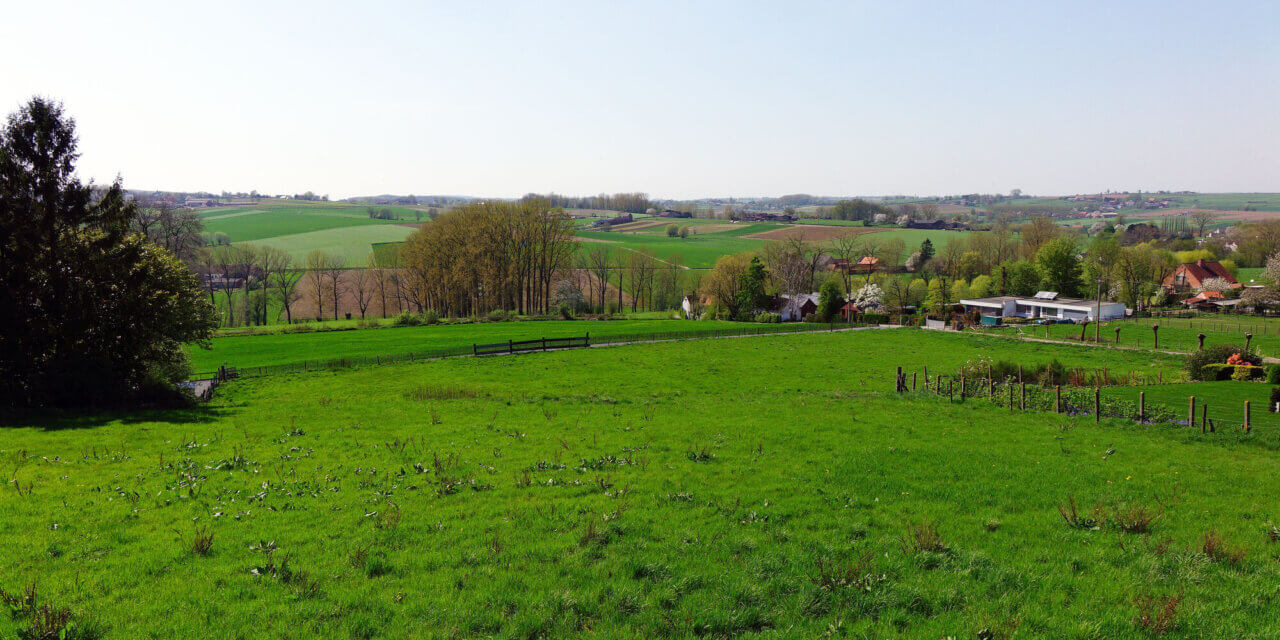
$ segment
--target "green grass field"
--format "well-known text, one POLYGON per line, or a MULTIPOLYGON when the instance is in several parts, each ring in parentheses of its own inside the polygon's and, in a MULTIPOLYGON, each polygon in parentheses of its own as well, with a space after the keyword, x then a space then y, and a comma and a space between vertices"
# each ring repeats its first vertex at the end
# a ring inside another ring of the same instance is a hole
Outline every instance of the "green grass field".
POLYGON ((342 257, 348 267, 367 266, 375 244, 403 241, 416 230, 408 226, 385 224, 336 228, 264 238, 253 241, 257 245, 278 247, 288 252, 299 266, 304 264, 306 255, 313 250, 319 250, 331 255, 342 257))
POLYGON ((1207 403, 1208 417, 1217 423, 1217 429, 1240 429, 1243 423, 1244 401, 1250 401, 1250 422, 1253 429, 1280 430, 1280 414, 1268 412, 1271 386, 1261 382, 1216 381, 1208 382, 1106 388, 1103 394, 1136 403, 1140 392, 1145 393, 1146 402, 1150 405, 1160 404, 1171 409, 1182 420, 1187 420, 1191 396, 1195 397, 1197 402, 1196 421, 1200 420, 1207 403))
POLYGON ((208 233, 225 233, 233 243, 246 243, 275 246, 288 251, 299 264, 310 251, 317 249, 343 257, 350 266, 366 266, 374 244, 401 242, 413 232, 414 228, 400 224, 428 219, 424 211, 408 207, 372 207, 379 210, 387 209, 400 218, 391 220, 369 218, 366 205, 264 200, 258 204, 198 210, 208 233))
POLYGON ((586 253, 599 243, 606 243, 610 246, 636 251, 649 249, 660 259, 671 261, 678 256, 683 265, 694 268, 710 268, 720 256, 760 249, 769 241, 707 233, 694 234, 686 238, 669 238, 664 235, 618 232, 587 231, 579 230, 577 235, 588 240, 579 243, 579 253, 586 253))
POLYGON ((319 214, 278 212, 264 212, 255 214, 246 214, 206 221, 206 232, 225 232, 232 242, 250 242, 266 238, 338 228, 371 225, 386 225, 387 221, 350 216, 319 214))
POLYGON ((717 321, 664 320, 550 320, 440 325, 300 333, 277 333, 262 335, 228 336, 213 338, 211 351, 189 346, 188 351, 195 372, 212 371, 222 364, 242 368, 293 363, 312 360, 393 355, 434 351, 503 341, 590 335, 594 341, 608 341, 610 337, 654 333, 685 334, 755 326, 750 323, 717 321))
MULTIPOLYGON (((8 484, 0 496, 0 588, 15 594, 34 582, 40 602, 71 609, 81 637, 475 638, 979 637, 1148 638, 1139 621, 1144 597, 1181 596, 1166 638, 1275 637, 1280 616, 1271 598, 1280 568, 1267 533, 1276 521, 1280 471, 1273 431, 1203 436, 1196 430, 1007 411, 976 400, 953 404, 935 396, 891 393, 893 366, 949 370, 980 356, 1036 362, 1055 357, 1070 365, 1175 369, 1177 358, 912 330, 885 330, 637 345, 485 359, 465 359, 233 381, 204 409, 94 416, 36 416, 8 422, 0 452, 8 484), (1147 533, 1123 531, 1115 518, 1140 506, 1160 513, 1147 533), (1071 527, 1057 511, 1071 497, 1099 524, 1071 527), (1211 529, 1244 553, 1240 561, 1202 543, 1211 529)), ((11 637, 30 623, 20 615, 0 617, 0 637, 11 637)))
MULTIPOLYGON (((1159 349, 1189 353, 1199 348, 1198 334, 1205 333, 1205 346, 1221 344, 1244 346, 1246 333, 1253 333, 1251 349, 1266 357, 1280 357, 1280 319, 1257 318, 1250 316, 1227 316, 1223 315, 1190 319, 1172 318, 1144 318, 1119 322, 1104 323, 1100 329, 1102 342, 1114 345, 1116 327, 1120 327, 1120 346, 1155 348, 1155 334, 1151 325, 1159 324, 1159 349)), ((1044 327, 1014 327, 996 330, 1011 332, 1032 337, 1047 337, 1057 339, 1079 339, 1081 329, 1080 325, 1052 325, 1044 327)), ((1087 339, 1092 340, 1098 327, 1091 324, 1086 331, 1087 339)))

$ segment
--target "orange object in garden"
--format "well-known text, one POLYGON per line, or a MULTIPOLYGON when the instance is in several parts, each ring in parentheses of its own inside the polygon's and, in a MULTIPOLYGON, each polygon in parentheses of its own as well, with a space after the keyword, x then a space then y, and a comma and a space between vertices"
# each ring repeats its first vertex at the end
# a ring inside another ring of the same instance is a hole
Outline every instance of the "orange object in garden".
POLYGON ((1239 353, 1233 353, 1227 360, 1226 364, 1235 365, 1243 365, 1247 363, 1239 353))

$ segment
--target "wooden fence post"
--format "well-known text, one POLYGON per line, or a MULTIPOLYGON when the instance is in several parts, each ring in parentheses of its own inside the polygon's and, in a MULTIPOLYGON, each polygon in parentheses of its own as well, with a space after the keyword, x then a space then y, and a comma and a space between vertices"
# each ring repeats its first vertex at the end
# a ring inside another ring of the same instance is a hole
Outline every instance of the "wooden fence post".
POLYGON ((513 341, 509 339, 508 343, 509 349, 509 353, 514 353, 513 341))
POLYGON ((1243 430, 1247 433, 1249 433, 1251 429, 1250 420, 1250 401, 1245 399, 1244 404, 1244 419, 1243 430))
MULTIPOLYGON (((1195 417, 1195 410, 1196 404, 1194 395, 1189 397, 1189 419, 1188 426, 1194 427, 1195 417)), ((1203 431, 1203 424, 1202 426, 1202 433, 1203 431)))
POLYGON ((1120 335, 1121 327, 1116 325, 1115 330, 1115 344, 1118 345, 1120 344, 1120 335))
POLYGON ((1159 324, 1152 324, 1153 334, 1153 349, 1158 349, 1158 336, 1159 324))
POLYGON ((917 386, 917 375, 914 371, 912 377, 911 391, 915 393, 917 386))
POLYGON ((1020 386, 1021 399, 1020 402, 1020 409, 1024 411, 1026 410, 1026 383, 1021 381, 1020 386))
POLYGON ((960 395, 962 400, 964 399, 966 392, 966 378, 962 374, 960 377, 960 395))
POLYGON ((1062 413, 1061 385, 1055 385, 1055 413, 1062 413))
POLYGON ((949 403, 954 402, 954 380, 949 378, 948 381, 948 391, 949 403))
POLYGON ((1145 391, 1139 393, 1138 412, 1138 420, 1140 423, 1144 422, 1145 412, 1145 391))
POLYGON ((1094 408, 1095 418, 1095 422, 1100 422, 1101 415, 1100 392, 1100 387, 1095 387, 1094 408))
POLYGON ((1203 350, 1204 346, 1205 334, 1203 333, 1197 333, 1198 343, 1198 350, 1203 350))
POLYGON ((923 366, 923 374, 925 383, 925 387, 928 388, 929 384, 929 377, 927 364, 923 366))
POLYGON ((1247 354, 1250 350, 1250 345, 1253 334, 1251 333, 1245 333, 1246 343, 1246 347, 1245 351, 1247 354))
POLYGON ((895 378, 895 391, 899 393, 903 391, 902 384, 902 367, 898 365, 897 372, 895 378))

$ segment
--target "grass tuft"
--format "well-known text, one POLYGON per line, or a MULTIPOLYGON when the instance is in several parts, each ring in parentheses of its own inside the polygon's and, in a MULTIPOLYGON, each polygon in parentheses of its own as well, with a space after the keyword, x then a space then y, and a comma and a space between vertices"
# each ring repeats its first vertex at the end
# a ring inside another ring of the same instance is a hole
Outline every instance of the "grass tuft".
POLYGON ((1144 534, 1150 532, 1152 525, 1163 515, 1161 510, 1153 510, 1141 504, 1129 504, 1116 507, 1112 512, 1112 520, 1116 527, 1127 533, 1144 534))
POLYGON ((1205 556, 1216 562, 1223 562, 1232 566, 1237 566, 1243 561, 1248 551, 1241 547, 1235 547, 1230 544, 1221 533, 1215 529, 1211 529, 1205 533, 1202 542, 1201 549, 1205 556))
POLYGON ((1067 504, 1058 504, 1058 510, 1061 516, 1068 526, 1075 529, 1093 530, 1099 528, 1099 516, 1101 512, 1101 507, 1095 507, 1092 516, 1080 515, 1077 504, 1073 496, 1069 496, 1067 504))
POLYGON ((1177 623, 1177 612, 1184 599, 1184 595, 1166 595, 1156 596, 1145 594, 1137 597, 1135 604, 1138 609, 1136 624, 1150 635, 1163 635, 1174 629, 1177 623))
POLYGON ((933 523, 927 521, 910 525, 904 537, 904 548, 909 552, 919 553, 923 552, 942 553, 949 551, 948 547, 944 544, 936 527, 933 523))

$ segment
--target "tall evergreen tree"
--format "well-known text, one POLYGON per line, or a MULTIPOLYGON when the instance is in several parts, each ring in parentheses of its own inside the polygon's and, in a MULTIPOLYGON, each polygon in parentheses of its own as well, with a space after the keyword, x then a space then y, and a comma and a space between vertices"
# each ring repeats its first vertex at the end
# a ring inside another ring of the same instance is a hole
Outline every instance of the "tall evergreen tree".
POLYGON ((921 243, 919 252, 920 254, 920 261, 922 264, 932 258, 935 254, 935 250, 930 239, 927 238, 921 243))
POLYGON ((73 175, 78 155, 74 121, 64 115, 61 104, 36 97, 10 116, 0 134, 0 328, 0 406, 91 405, 126 402, 170 391, 187 375, 182 343, 209 339, 214 317, 196 278, 175 256, 129 229, 135 211, 118 182, 103 190, 82 183, 73 175))

